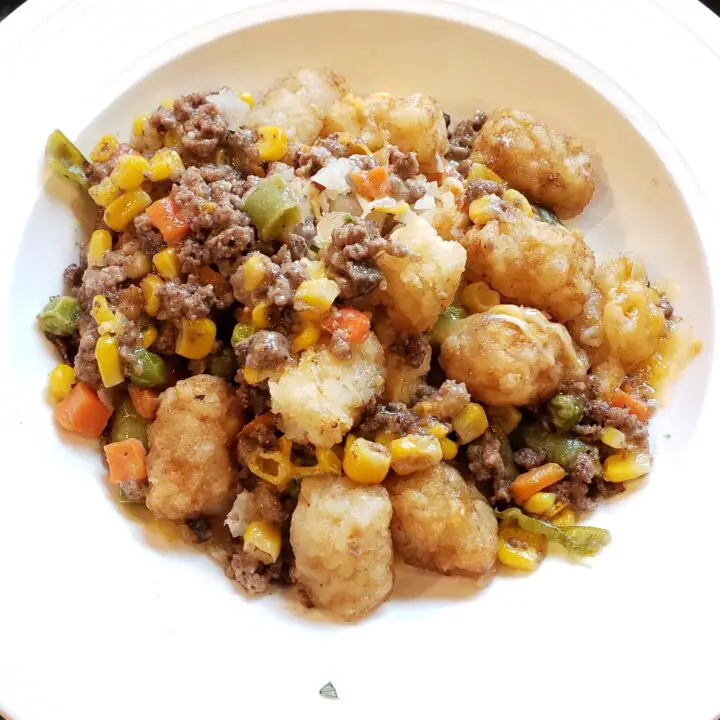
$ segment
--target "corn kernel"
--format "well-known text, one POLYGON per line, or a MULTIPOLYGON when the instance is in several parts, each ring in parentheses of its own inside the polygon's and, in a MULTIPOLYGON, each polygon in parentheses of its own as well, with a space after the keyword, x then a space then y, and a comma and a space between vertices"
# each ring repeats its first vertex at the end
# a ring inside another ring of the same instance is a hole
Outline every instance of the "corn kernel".
POLYGON ((143 135, 146 121, 149 117, 149 115, 135 117, 134 121, 133 119, 132 130, 134 136, 138 137, 143 135))
POLYGON ((326 278, 327 274, 326 268, 324 262, 319 260, 316 261, 305 259, 300 262, 302 262, 304 271, 309 278, 314 280, 326 278))
POLYGON ((518 191, 513 189, 508 189, 503 192, 502 199, 521 211, 528 217, 534 217, 534 212, 532 206, 524 195, 518 191))
POLYGON ((544 513, 544 517, 549 519, 553 518, 559 514, 567 508, 567 504, 564 500, 556 499, 553 503, 551 507, 544 513))
POLYGON ((109 335, 104 335, 98 338, 95 349, 95 356, 103 385, 106 387, 112 387, 123 382, 124 378, 122 370, 119 352, 116 338, 109 335))
POLYGON ((90 153, 90 158, 92 162, 99 163, 109 161, 120 145, 114 136, 110 135, 106 135, 101 138, 90 153))
POLYGON ((514 407, 509 406, 507 407, 488 407, 487 412, 493 420, 497 422, 505 435, 509 435, 515 430, 522 420, 522 415, 521 411, 514 407))
POLYGON ((210 318, 202 318, 193 320, 183 319, 181 322, 180 330, 176 344, 176 353, 181 356, 190 359, 201 359, 208 355, 212 349, 216 336, 216 325, 210 318))
POLYGON ((184 164, 180 156, 176 150, 169 148, 162 148, 156 152, 150 160, 149 179, 153 182, 158 182, 173 179, 180 175, 185 169, 184 164))
POLYGON ((260 302, 252 309, 251 318, 253 326, 259 329, 265 329, 271 326, 270 322, 269 307, 266 302, 260 302))
POLYGON ((346 446, 343 462, 343 470, 350 479, 358 483, 367 485, 382 483, 389 471, 391 462, 391 451, 384 445, 366 440, 359 437, 346 446))
POLYGON ((255 103, 254 97, 252 93, 246 92, 239 93, 239 97, 251 107, 254 107, 255 103))
POLYGON ((174 130, 167 130, 163 136, 163 143, 166 148, 178 148, 181 146, 182 142, 180 134, 174 130))
POLYGON ((151 325, 143 332, 141 341, 144 349, 148 349, 156 340, 158 336, 158 330, 155 325, 151 325))
POLYGON ((316 448, 317 468, 319 472, 325 472, 338 475, 342 474, 342 463, 340 459, 332 449, 326 448, 316 448))
POLYGON ((259 561, 265 564, 270 564, 275 562, 280 554, 281 546, 281 534, 277 527, 265 521, 257 521, 249 523, 243 535, 243 548, 244 552, 259 561))
POLYGON ((93 267, 97 265, 105 253, 112 249, 112 236, 107 230, 99 229, 93 232, 88 243, 87 258, 87 263, 89 267, 93 267))
POLYGON ((288 145, 285 131, 277 126, 260 126, 257 130, 259 139, 256 145, 261 160, 270 162, 281 160, 287 152, 288 145))
POLYGON ((226 164, 226 154, 224 148, 217 148, 214 153, 213 158, 214 162, 219 165, 226 164))
POLYGON ((266 375, 260 371, 254 368, 252 368, 246 365, 243 369, 243 377, 246 382, 251 385, 256 385, 262 382, 266 379, 266 375))
POLYGON ((497 196, 491 195, 487 195, 475 199, 470 204, 468 210, 470 220, 476 225, 484 225, 494 218, 498 209, 497 200, 497 196))
POLYGON ((302 282, 296 291, 293 308, 308 318, 317 318, 329 311, 340 292, 340 288, 336 282, 327 278, 308 280, 302 282))
POLYGON ((125 154, 120 156, 117 160, 114 168, 110 176, 111 180, 115 186, 124 191, 136 190, 143 182, 145 178, 145 173, 149 171, 150 165, 147 159, 141 155, 129 154, 125 154))
POLYGON ((400 436, 396 433, 392 432, 385 430, 378 433, 375 437, 375 442, 388 446, 396 439, 400 436))
POLYGON ((410 434, 404 437, 393 440, 390 445, 392 469, 399 475, 405 475, 437 465, 442 459, 442 448, 438 439, 431 435, 410 434))
POLYGON ((501 527, 499 532, 498 555, 498 560, 505 565, 514 569, 529 572, 535 570, 543 558, 547 545, 547 539, 543 536, 533 534, 514 526, 501 527))
POLYGON ((170 97, 165 97, 160 104, 160 107, 165 109, 172 110, 174 105, 174 98, 170 97))
POLYGON ((564 527, 572 526, 576 524, 577 520, 575 512, 570 508, 566 508, 551 519, 553 525, 564 527))
POLYGON ((145 312, 152 317, 156 316, 160 308, 160 301, 157 295, 157 288, 164 284, 162 279, 157 275, 151 274, 146 276, 140 281, 140 286, 143 292, 145 300, 145 312))
POLYGON ((605 460, 604 467, 604 480, 611 482, 625 482, 637 479, 649 473, 651 469, 651 458, 649 454, 645 452, 635 452, 630 451, 620 454, 612 455, 605 460))
POLYGON ((91 309, 91 315, 99 326, 105 323, 112 323, 115 319, 115 314, 110 308, 107 300, 104 295, 97 295, 93 297, 91 309))
POLYGON ((468 174, 468 180, 488 180, 502 186, 506 183, 504 181, 499 175, 482 163, 473 163, 468 174))
POLYGON ((468 285, 464 288, 461 294, 461 304, 471 313, 480 313, 484 312, 500 303, 500 297, 499 293, 489 287, 485 282, 479 281, 468 285))
POLYGON ((467 444, 479 437, 487 430, 489 423, 485 411, 481 405, 470 402, 453 418, 453 427, 459 438, 461 444, 467 444))
POLYGON ((315 345, 320 338, 321 333, 319 327, 313 323, 305 323, 297 333, 293 336, 291 348, 294 353, 298 353, 315 345))
POLYGON ((442 456, 444 460, 450 460, 454 459, 457 455, 459 448, 458 444, 446 437, 443 437, 439 439, 442 452, 442 456))
POLYGON ((104 221, 109 228, 116 231, 122 231, 135 217, 141 213, 151 204, 152 200, 150 196, 142 190, 136 189, 122 194, 107 206, 104 213, 104 221))
POLYGON ((611 427, 607 427, 602 430, 600 440, 606 445, 615 449, 624 449, 627 445, 627 439, 624 433, 616 428, 611 427))
POLYGON ((174 248, 167 248, 155 254, 153 258, 153 262, 159 274, 166 280, 175 280, 179 278, 181 273, 181 263, 174 248))
POLYGON ((295 471, 291 459, 278 450, 270 451, 261 450, 252 454, 247 459, 247 465, 249 470, 260 478, 280 488, 284 487, 292 478, 295 471))
POLYGON ((284 435, 278 438, 278 446, 281 453, 287 457, 290 457, 292 450, 293 443, 288 437, 284 435))
POLYGON ((101 182, 89 188, 88 193, 97 206, 105 208, 109 205, 121 195, 121 191, 114 185, 109 177, 105 177, 101 182))
POLYGON ((450 432, 452 430, 452 426, 448 424, 433 420, 429 423, 428 430, 430 434, 439 439, 446 437, 450 432))
POLYGON ((51 399, 56 403, 64 399, 69 393, 75 382, 75 374, 72 366, 65 364, 59 364, 49 373, 48 380, 48 388, 51 399))
POLYGON ((549 512, 556 502, 556 496, 554 493, 541 491, 535 493, 523 504, 523 508, 530 513, 537 515, 543 515, 549 512))
POLYGON ((264 255, 260 253, 253 253, 246 261, 243 265, 243 289, 247 292, 251 292, 257 289, 264 280, 265 280, 268 268, 268 262, 264 255))

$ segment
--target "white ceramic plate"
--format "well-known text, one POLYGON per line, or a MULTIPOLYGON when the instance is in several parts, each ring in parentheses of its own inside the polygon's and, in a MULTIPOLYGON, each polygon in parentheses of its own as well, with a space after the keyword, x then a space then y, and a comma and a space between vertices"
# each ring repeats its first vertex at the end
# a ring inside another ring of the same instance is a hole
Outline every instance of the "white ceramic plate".
POLYGON ((687 717, 688 708, 711 712, 700 692, 691 699, 668 684, 669 673, 680 686, 701 681, 708 665, 680 662, 704 616, 693 613, 688 593, 704 589, 703 577, 683 575, 696 524, 703 516, 696 499, 712 494, 694 436, 710 386, 718 296, 712 294, 703 245, 714 233, 702 195, 680 158, 649 116, 600 72, 548 39, 483 13, 423 1, 415 14, 344 12, 298 15, 296 5, 282 3, 226 17, 153 50, 87 103, 86 125, 76 138, 84 151, 103 133, 128 134, 131 120, 166 96, 222 84, 257 91, 297 65, 328 65, 345 75, 356 91, 429 92, 457 119, 480 107, 511 105, 531 110, 557 127, 584 138, 595 153, 600 181, 592 204, 576 223, 601 255, 627 249, 645 257, 652 277, 673 277, 680 290, 676 308, 689 319, 706 346, 655 423, 657 464, 650 483, 597 511, 591 522, 612 529, 614 543, 589 567, 551 559, 532 577, 499 576, 480 594, 473 583, 403 570, 392 600, 367 621, 346 627, 297 610, 282 593, 252 601, 243 596, 206 557, 164 539, 126 516, 109 498, 96 448, 58 435, 42 390, 55 358, 33 327, 33 318, 50 293, 59 291, 63 266, 75 259, 74 241, 82 231, 68 205, 75 198, 70 187, 50 178, 27 220, 12 274, 9 301, 9 375, 17 392, 17 450, 23 452, 22 478, 3 478, 3 495, 16 509, 5 519, 3 569, 17 594, 1 624, 12 652, 5 686, 0 675, 0 701, 12 718, 239 717, 254 712, 275 717, 300 710, 340 718, 410 706, 422 717, 459 710, 487 718, 644 717, 687 717), (318 688, 331 679, 341 696, 335 703, 319 698, 318 688))

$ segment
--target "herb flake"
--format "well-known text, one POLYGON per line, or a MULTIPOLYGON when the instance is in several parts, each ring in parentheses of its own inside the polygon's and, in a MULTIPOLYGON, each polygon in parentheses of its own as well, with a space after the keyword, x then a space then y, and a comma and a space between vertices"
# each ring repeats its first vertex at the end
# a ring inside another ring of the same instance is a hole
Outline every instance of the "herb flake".
POLYGON ((338 695, 336 690, 332 682, 328 682, 320 688, 319 693, 322 697, 332 699, 338 699, 338 695))

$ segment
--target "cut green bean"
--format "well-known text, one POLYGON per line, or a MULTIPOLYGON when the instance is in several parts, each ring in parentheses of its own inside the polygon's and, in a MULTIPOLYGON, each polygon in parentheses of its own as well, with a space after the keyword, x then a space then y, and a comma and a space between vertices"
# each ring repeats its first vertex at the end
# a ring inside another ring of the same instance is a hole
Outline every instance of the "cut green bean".
POLYGON ((51 298, 41 312, 37 317, 42 331, 55 335, 66 336, 72 335, 77 329, 80 312, 79 303, 75 298, 68 296, 56 296, 51 298))
POLYGON ((244 210, 248 214, 263 240, 270 241, 277 239, 285 228, 293 226, 302 220, 302 214, 300 206, 281 174, 276 174, 260 181, 244 202, 244 210))
POLYGON ((59 130, 55 130, 49 137, 46 146, 46 157, 49 167, 58 174, 76 183, 85 189, 89 188, 89 181, 85 173, 84 166, 88 162, 78 148, 59 130))

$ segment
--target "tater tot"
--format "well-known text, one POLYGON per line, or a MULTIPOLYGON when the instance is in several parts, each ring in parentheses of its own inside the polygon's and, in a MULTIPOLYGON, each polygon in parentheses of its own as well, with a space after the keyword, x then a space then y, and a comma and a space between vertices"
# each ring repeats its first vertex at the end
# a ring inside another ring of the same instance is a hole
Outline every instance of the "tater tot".
POLYGON ((393 587, 393 551, 389 528, 392 512, 392 508, 387 490, 381 486, 363 486, 355 484, 346 478, 332 475, 325 475, 303 479, 297 506, 291 521, 290 540, 295 556, 296 581, 304 590, 314 605, 327 610, 346 620, 358 619, 372 611, 388 597, 393 587))
POLYGON ((146 505, 157 517, 180 520, 200 514, 209 515, 221 512, 228 503, 236 482, 236 471, 228 449, 239 429, 240 419, 236 397, 230 385, 220 378, 208 375, 198 375, 181 381, 162 394, 156 420, 149 429, 148 478, 150 487, 146 505))
POLYGON ((493 406, 520 406, 542 402, 556 393, 563 384, 580 380, 585 376, 588 366, 586 356, 575 347, 569 334, 562 325, 551 322, 538 310, 508 305, 499 305, 486 312, 472 315, 455 323, 441 346, 440 363, 450 379, 465 383, 473 398, 493 406))
POLYGON ((482 160, 512 186, 525 194, 531 200, 552 209, 560 218, 571 218, 581 213, 593 196, 595 183, 589 155, 579 140, 555 131, 528 113, 514 109, 498 109, 492 112, 475 140, 473 149, 475 156, 482 160))
POLYGON ((565 322, 581 313, 592 287, 592 280, 595 267, 595 258, 580 232, 570 230, 561 225, 552 225, 530 218, 518 210, 502 204, 496 217, 482 227, 470 228, 463 241, 468 253, 468 267, 472 273, 513 302, 546 310, 557 322, 565 322))
POLYGON ((492 570, 497 556, 497 522, 493 511, 475 487, 463 479, 459 472, 449 465, 443 463, 430 469, 402 477, 395 476, 385 482, 394 508, 391 529, 395 550, 408 564, 448 575, 459 575, 477 578, 492 570))

